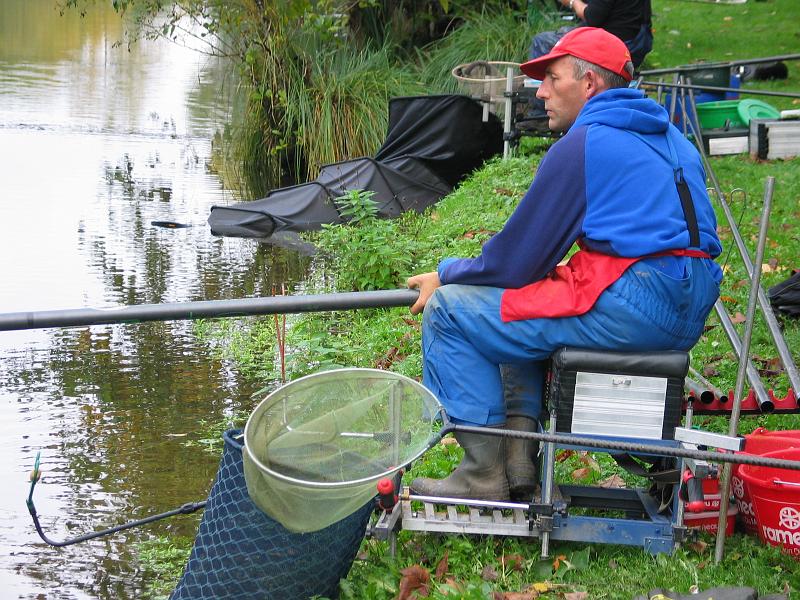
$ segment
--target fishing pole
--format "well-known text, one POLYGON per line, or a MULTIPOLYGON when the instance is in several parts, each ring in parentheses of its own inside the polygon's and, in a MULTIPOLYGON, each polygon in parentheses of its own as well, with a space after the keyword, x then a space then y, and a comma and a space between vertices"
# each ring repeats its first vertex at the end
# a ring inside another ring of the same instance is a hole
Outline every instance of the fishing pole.
POLYGON ((793 54, 782 55, 724 62, 709 62, 678 66, 660 69, 653 69, 640 71, 640 75, 658 75, 679 72, 707 70, 709 69, 739 66, 789 60, 796 60, 800 59, 800 54, 797 53, 793 54))
POLYGON ((69 327, 105 324, 136 323, 152 321, 185 320, 279 314, 411 306, 417 299, 420 291, 411 289, 386 290, 291 296, 271 296, 255 298, 138 305, 38 311, 34 312, 0 313, 0 331, 69 327))
POLYGON ((800 98, 800 93, 783 92, 766 90, 760 90, 744 88, 721 87, 697 84, 677 83, 668 83, 653 81, 642 81, 640 85, 651 87, 664 87, 681 89, 700 90, 721 92, 742 94, 772 96, 791 98, 795 99, 800 98))

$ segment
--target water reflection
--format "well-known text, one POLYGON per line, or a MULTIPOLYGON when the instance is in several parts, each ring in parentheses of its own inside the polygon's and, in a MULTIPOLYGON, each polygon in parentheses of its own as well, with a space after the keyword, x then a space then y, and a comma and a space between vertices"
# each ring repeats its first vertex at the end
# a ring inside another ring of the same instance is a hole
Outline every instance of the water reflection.
MULTIPOLYGON (((227 120, 225 67, 172 44, 143 44, 130 49, 114 46, 122 27, 107 3, 97 3, 84 20, 72 12, 61 18, 49 0, 2 0, 0 8, 0 220, 4 224, 0 257, 0 312, 242 297, 266 293, 300 279, 308 263, 300 253, 251 241, 212 238, 205 222, 211 205, 235 200, 209 169, 212 133, 227 120), (173 221, 190 227, 171 229, 152 226, 153 221, 173 221)), ((35 494, 44 529, 57 540, 203 499, 216 469, 217 458, 185 445, 185 440, 198 437, 199 425, 248 406, 253 386, 212 355, 195 337, 190 323, 149 323, 137 325, 0 333, 0 477, 0 587, 5 598, 140 598, 149 579, 136 560, 135 543, 157 533, 191 534, 197 520, 180 519, 59 550, 46 547, 36 535, 26 511, 27 473, 40 449, 46 474, 35 494)))

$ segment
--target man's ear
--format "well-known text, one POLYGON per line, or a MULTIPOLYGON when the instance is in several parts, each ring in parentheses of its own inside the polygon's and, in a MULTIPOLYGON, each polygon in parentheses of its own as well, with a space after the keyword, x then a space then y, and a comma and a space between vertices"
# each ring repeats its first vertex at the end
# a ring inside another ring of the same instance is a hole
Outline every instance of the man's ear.
POLYGON ((585 95, 585 99, 588 100, 600 93, 604 91, 607 87, 604 80, 599 77, 597 73, 590 69, 586 73, 583 80, 583 88, 585 95))

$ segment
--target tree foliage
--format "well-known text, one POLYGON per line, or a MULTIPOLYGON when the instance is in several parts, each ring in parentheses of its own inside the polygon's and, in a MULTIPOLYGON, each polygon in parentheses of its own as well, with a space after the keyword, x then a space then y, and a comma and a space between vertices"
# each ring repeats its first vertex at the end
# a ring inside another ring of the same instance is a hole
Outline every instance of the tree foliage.
MULTIPOLYGON (((243 165, 241 186, 252 196, 258 196, 281 181, 314 179, 321 164, 375 152, 386 132, 388 100, 393 96, 423 93, 419 77, 409 56, 417 56, 410 51, 452 30, 460 22, 456 15, 490 6, 508 8, 509 2, 478 2, 474 0, 128 0, 113 0, 114 9, 126 18, 128 44, 141 39, 163 38, 189 45, 211 55, 228 58, 238 71, 241 92, 245 100, 245 116, 230 138, 233 159, 243 165)), ((61 0, 62 9, 88 10, 94 0, 61 0)))

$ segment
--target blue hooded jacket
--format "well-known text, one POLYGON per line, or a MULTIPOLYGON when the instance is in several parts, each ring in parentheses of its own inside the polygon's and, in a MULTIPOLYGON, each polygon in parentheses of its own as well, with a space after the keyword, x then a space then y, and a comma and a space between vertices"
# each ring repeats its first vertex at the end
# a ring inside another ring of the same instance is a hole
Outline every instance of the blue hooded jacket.
MULTIPOLYGON (((543 278, 561 261, 578 238, 582 238, 588 249, 615 256, 638 257, 670 250, 689 248, 690 235, 675 183, 675 169, 680 168, 691 193, 699 229, 699 249, 716 258, 723 250, 716 233, 716 219, 706 190, 705 175, 698 152, 669 121, 667 111, 638 90, 618 88, 602 92, 587 102, 569 132, 551 148, 541 162, 533 183, 503 228, 483 246, 481 254, 477 258, 445 259, 439 264, 438 273, 443 284, 456 283, 511 288, 519 288, 543 278)), ((673 276, 681 277, 686 256, 645 259, 673 276)), ((715 280, 722 281, 722 270, 714 263, 715 280)))

